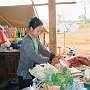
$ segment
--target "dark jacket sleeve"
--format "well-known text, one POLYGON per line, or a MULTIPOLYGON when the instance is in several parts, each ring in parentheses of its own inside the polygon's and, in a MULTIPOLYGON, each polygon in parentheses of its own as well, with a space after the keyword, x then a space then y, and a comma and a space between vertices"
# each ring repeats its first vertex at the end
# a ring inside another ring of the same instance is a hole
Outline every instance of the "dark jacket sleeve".
POLYGON ((47 57, 42 56, 36 53, 34 49, 31 47, 30 46, 30 41, 25 41, 22 46, 23 48, 24 53, 26 58, 31 59, 29 60, 33 60, 33 62, 38 64, 45 63, 49 61, 49 58, 47 57))
POLYGON ((47 50, 40 42, 41 41, 37 41, 39 42, 39 50, 40 54, 41 54, 46 57, 50 57, 49 58, 51 61, 55 56, 56 55, 52 53, 47 50))

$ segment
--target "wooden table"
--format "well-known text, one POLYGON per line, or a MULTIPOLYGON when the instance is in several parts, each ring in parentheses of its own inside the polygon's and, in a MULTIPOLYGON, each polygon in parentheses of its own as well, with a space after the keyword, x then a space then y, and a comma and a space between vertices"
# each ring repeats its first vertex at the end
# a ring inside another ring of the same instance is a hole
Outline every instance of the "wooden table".
POLYGON ((18 51, 9 51, 5 52, 0 52, 0 81, 12 79, 10 78, 16 78, 17 77, 16 73, 17 69, 20 56, 20 52, 18 51))

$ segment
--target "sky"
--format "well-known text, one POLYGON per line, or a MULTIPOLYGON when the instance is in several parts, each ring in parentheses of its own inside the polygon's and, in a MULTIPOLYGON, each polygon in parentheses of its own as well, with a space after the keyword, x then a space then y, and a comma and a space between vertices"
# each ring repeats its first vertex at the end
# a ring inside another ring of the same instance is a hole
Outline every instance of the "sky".
MULTIPOLYGON (((60 2, 64 1, 62 2, 67 1, 76 1, 77 3, 78 4, 69 5, 71 4, 67 5, 61 5, 61 4, 56 6, 56 15, 62 15, 65 20, 76 20, 80 17, 79 16, 84 14, 84 3, 86 3, 86 15, 89 19, 90 17, 90 0, 56 0, 56 2, 60 2)), ((0 6, 5 6, 18 5, 31 4, 31 0, 0 0, 0 6)), ((37 7, 36 8, 39 16, 43 21, 47 21, 48 19, 48 6, 41 6, 43 7, 39 6, 37 7)), ((47 0, 34 0, 34 3, 46 3, 49 1, 47 0)))

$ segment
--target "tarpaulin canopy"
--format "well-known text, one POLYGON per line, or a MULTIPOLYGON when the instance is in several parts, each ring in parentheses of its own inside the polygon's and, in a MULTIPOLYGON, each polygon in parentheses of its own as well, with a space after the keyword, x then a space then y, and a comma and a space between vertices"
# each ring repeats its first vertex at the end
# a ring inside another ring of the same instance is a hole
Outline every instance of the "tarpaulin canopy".
POLYGON ((11 26, 16 26, 23 27, 21 26, 25 27, 27 22, 30 18, 34 16, 34 12, 33 7, 32 5, 19 5, 15 6, 4 6, 0 7, 0 24, 5 24, 11 26))

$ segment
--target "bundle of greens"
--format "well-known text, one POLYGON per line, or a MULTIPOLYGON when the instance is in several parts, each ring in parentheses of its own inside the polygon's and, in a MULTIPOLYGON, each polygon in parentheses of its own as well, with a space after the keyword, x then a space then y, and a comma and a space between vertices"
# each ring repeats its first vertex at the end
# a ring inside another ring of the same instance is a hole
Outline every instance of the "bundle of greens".
POLYGON ((48 78, 49 79, 44 82, 44 86, 52 86, 50 85, 54 86, 52 85, 56 86, 60 86, 62 89, 60 90, 63 90, 64 87, 68 85, 72 85, 73 84, 73 80, 69 70, 65 67, 63 68, 59 71, 56 73, 54 73, 48 78))
POLYGON ((65 84, 68 85, 68 84, 72 84, 73 83, 73 79, 72 78, 69 70, 65 67, 63 68, 59 71, 57 72, 59 73, 54 74, 56 73, 53 74, 51 78, 53 83, 53 84, 61 86, 65 84))

